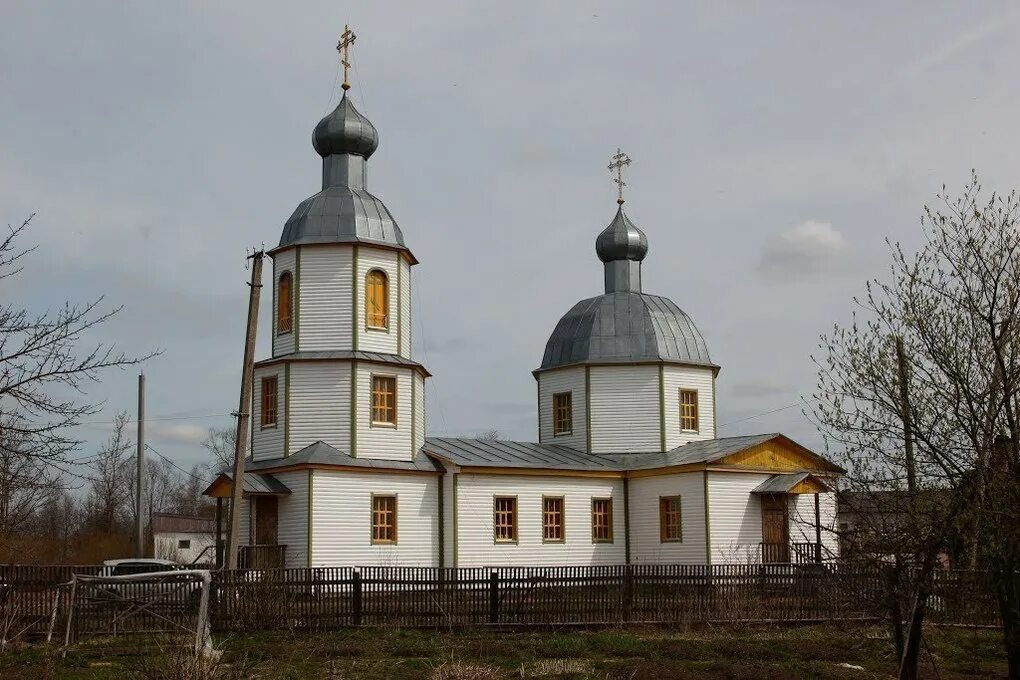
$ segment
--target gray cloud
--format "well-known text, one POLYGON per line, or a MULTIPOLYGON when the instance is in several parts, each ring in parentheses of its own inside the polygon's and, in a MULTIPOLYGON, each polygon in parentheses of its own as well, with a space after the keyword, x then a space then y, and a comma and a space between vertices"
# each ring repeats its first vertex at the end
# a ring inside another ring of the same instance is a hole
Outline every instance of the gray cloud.
POLYGON ((816 220, 807 220, 773 235, 763 250, 759 264, 759 270, 766 279, 777 281, 790 281, 826 275, 841 274, 852 270, 854 252, 846 237, 830 223, 816 220))

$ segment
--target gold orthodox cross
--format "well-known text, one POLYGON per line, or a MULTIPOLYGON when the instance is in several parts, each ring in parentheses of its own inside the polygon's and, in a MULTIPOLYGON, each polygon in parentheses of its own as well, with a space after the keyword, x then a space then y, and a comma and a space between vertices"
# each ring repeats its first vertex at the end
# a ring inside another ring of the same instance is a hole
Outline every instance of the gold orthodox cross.
POLYGON ((624 203, 623 193, 623 189, 626 184, 623 179, 623 168, 631 163, 631 159, 618 147, 616 154, 611 157, 611 162, 608 167, 611 172, 615 172, 616 176, 612 181, 618 185, 618 194, 617 203, 621 205, 624 203))
POLYGON ((344 80, 341 88, 346 91, 351 87, 348 76, 350 66, 349 59, 349 49, 354 43, 356 39, 356 35, 350 30, 349 26, 345 24, 344 32, 341 35, 336 49, 341 55, 341 61, 344 71, 344 80))

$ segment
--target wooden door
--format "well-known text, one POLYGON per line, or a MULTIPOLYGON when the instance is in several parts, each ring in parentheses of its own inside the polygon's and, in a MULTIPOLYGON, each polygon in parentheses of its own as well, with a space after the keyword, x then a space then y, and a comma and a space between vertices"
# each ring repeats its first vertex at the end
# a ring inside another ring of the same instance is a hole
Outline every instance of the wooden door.
POLYGON ((256 496, 254 499, 255 545, 276 545, 278 541, 278 498, 274 496, 256 496))
POLYGON ((786 494, 770 494, 761 496, 762 520, 762 557, 764 563, 784 563, 789 561, 788 504, 786 494))

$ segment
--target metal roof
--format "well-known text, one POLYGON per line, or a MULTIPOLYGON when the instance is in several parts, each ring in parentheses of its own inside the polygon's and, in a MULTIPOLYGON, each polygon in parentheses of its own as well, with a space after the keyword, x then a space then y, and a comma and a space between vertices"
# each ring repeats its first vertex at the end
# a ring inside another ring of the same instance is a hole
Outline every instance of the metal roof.
POLYGON ((406 249, 400 228, 383 202, 366 189, 367 160, 378 146, 378 133, 370 121, 359 113, 345 94, 337 108, 318 123, 313 134, 313 146, 322 158, 322 190, 302 202, 286 222, 278 247, 317 243, 344 243, 357 242, 376 243, 406 249))
POLYGON ((782 436, 774 433, 690 442, 667 452, 647 453, 587 453, 567 446, 510 441, 469 438, 427 438, 422 452, 464 467, 498 467, 592 471, 615 471, 619 472, 657 469, 689 464, 710 463, 735 453, 782 436))
POLYGON ((153 533, 212 533, 215 529, 215 522, 213 518, 198 516, 156 512, 151 514, 150 528, 153 533))
POLYGON ((396 354, 360 351, 331 350, 323 351, 298 351, 258 361, 254 366, 261 366, 284 361, 292 361, 339 360, 348 361, 355 360, 396 365, 418 369, 426 375, 432 375, 420 363, 396 354))
POLYGON ((429 437, 422 451, 462 466, 510 467, 576 470, 614 470, 612 460, 596 454, 589 454, 567 446, 510 441, 469 438, 439 438, 429 437))
POLYGON ((751 493, 764 494, 787 493, 795 486, 809 477, 809 473, 805 472, 799 473, 774 475, 769 478, 750 491, 751 493))
MULTIPOLYGON (((242 490, 244 494, 267 495, 291 495, 291 490, 278 479, 267 473, 259 473, 249 469, 250 460, 246 464, 246 472, 243 478, 243 485, 242 490)), ((222 495, 214 492, 222 484, 232 484, 232 470, 225 470, 219 474, 215 480, 201 493, 205 495, 222 495)))
POLYGON ((614 292, 580 301, 560 319, 547 343, 540 371, 573 364, 648 361, 661 361, 703 365, 717 368, 711 361, 705 341, 689 316, 668 298, 635 292, 614 292))
POLYGON ((616 260, 623 260, 642 261, 648 252, 648 243, 646 235, 627 216, 620 205, 614 219, 599 235, 596 240, 596 253, 603 262, 608 262, 616 260))
POLYGON ((333 465, 365 468, 411 470, 430 472, 443 471, 443 467, 423 454, 416 455, 413 461, 382 460, 353 457, 331 446, 320 440, 287 457, 256 461, 247 461, 246 471, 253 471, 278 468, 304 464, 333 465))

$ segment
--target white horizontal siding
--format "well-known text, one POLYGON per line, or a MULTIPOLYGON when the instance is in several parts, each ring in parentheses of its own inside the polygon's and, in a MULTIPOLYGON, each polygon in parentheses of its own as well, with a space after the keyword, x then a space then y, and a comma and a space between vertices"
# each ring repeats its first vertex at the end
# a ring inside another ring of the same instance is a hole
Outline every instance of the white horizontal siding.
POLYGON ((400 314, 401 344, 399 354, 406 358, 411 358, 413 324, 411 306, 412 284, 412 269, 406 258, 401 255, 399 259, 401 270, 400 314))
POLYGON ((308 532, 308 470, 299 470, 290 472, 277 473, 273 475, 291 490, 291 494, 279 497, 278 508, 278 527, 277 536, 278 544, 286 546, 286 568, 298 568, 308 566, 307 540, 308 532))
POLYGON ((315 470, 313 485, 312 566, 436 566, 438 562, 438 526, 437 483, 435 476, 399 474, 338 472, 315 470), (390 545, 373 545, 371 541, 371 498, 372 494, 397 494, 397 543, 390 545))
POLYGON ((359 292, 357 296, 358 314, 358 337, 357 350, 398 354, 397 338, 398 304, 397 282, 398 278, 397 270, 400 252, 392 250, 375 248, 358 245, 358 268, 357 283, 359 292), (376 330, 367 328, 367 318, 365 308, 365 292, 366 278, 369 272, 375 269, 382 270, 388 276, 389 292, 389 330, 376 330))
POLYGON ((443 566, 448 567, 456 566, 455 561, 455 538, 457 526, 454 519, 455 504, 454 500, 457 490, 459 473, 453 465, 447 465, 448 470, 443 477, 443 521, 444 545, 443 566))
POLYGON ((290 380, 289 455, 315 442, 321 440, 343 452, 350 452, 350 382, 351 364, 347 362, 312 361, 308 362, 295 362, 290 365, 290 380))
POLYGON ((749 473, 731 473, 709 472, 709 507, 711 536, 712 560, 713 564, 738 563, 754 563, 760 561, 760 543, 762 539, 762 527, 761 506, 759 496, 750 492, 772 475, 767 474, 749 473))
POLYGON ((466 474, 461 473, 457 485, 458 566, 497 566, 622 564, 625 560, 624 514, 622 480, 577 478, 466 474), (518 499, 518 542, 514 544, 495 543, 493 529, 493 497, 497 495, 515 495, 518 499), (542 495, 564 497, 565 522, 565 541, 561 543, 543 543, 542 495), (591 497, 613 497, 613 543, 593 543, 591 532, 591 497))
POLYGON ((353 292, 351 288, 353 265, 352 247, 347 245, 301 247, 300 266, 299 346, 301 351, 349 350, 353 349, 352 326, 352 316, 353 292))
POLYGON ((412 421, 411 416, 411 370, 387 365, 358 362, 356 371, 357 379, 357 443, 356 456, 363 458, 398 460, 408 460, 412 459, 411 440, 412 421), (373 375, 397 377, 397 426, 372 425, 372 379, 373 375))
POLYGON ((666 448, 671 449, 691 441, 707 440, 715 438, 715 429, 713 399, 714 382, 712 369, 666 365, 663 368, 663 390, 665 405, 664 409, 666 428, 666 448), (682 431, 680 425, 680 392, 682 390, 696 390, 698 394, 698 432, 682 431))
MULTIPOLYGON (((251 506, 252 502, 251 498, 243 498, 241 503, 240 524, 238 539, 238 545, 248 545, 252 544, 251 525, 250 521, 251 513, 251 506)), ((229 524, 231 520, 228 515, 224 517, 225 526, 223 537, 224 545, 226 545, 229 524)))
POLYGON ((587 424, 585 367, 566 369, 539 373, 539 412, 541 443, 567 445, 582 451, 587 449, 587 424), (572 433, 568 435, 554 435, 553 395, 568 392, 572 394, 572 433))
POLYGON ((258 367, 254 371, 253 400, 251 421, 252 425, 252 457, 255 461, 283 457, 284 453, 284 435, 286 412, 286 394, 285 371, 283 364, 274 364, 262 367, 258 367), (277 379, 277 425, 264 428, 261 425, 262 388, 262 378, 275 375, 277 379))
POLYGON ((704 564, 706 560, 704 501, 704 473, 700 471, 673 475, 648 477, 631 479, 629 483, 631 534, 631 557, 633 563, 675 563, 704 564), (682 541, 662 543, 660 539, 660 524, 659 501, 662 496, 681 496, 681 515, 682 541))
POLYGON ((415 430, 413 434, 414 440, 412 444, 412 452, 416 454, 424 444, 426 427, 425 422, 425 380, 423 376, 416 372, 412 372, 412 378, 415 382, 414 401, 413 407, 415 412, 415 430))
MULTIPOLYGON (((789 497, 790 538, 791 542, 816 542, 816 524, 815 517, 814 494, 794 494, 789 497)), ((821 529, 821 540, 823 547, 823 555, 829 557, 838 556, 838 538, 836 532, 836 498, 834 493, 821 493, 819 497, 819 522, 821 529)))
POLYGON ((590 369, 591 398, 592 452, 649 452, 661 450, 659 379, 657 366, 633 366, 605 367, 597 366, 590 369))
MULTIPOLYGON (((274 255, 273 260, 273 279, 272 286, 273 298, 271 323, 273 343, 273 357, 289 353, 294 351, 294 335, 293 331, 281 334, 278 333, 277 325, 279 300, 278 291, 279 280, 284 272, 290 272, 292 279, 292 303, 294 299, 294 288, 297 282, 297 276, 295 270, 295 249, 289 249, 274 255)), ((292 304, 292 315, 295 308, 292 304)))

